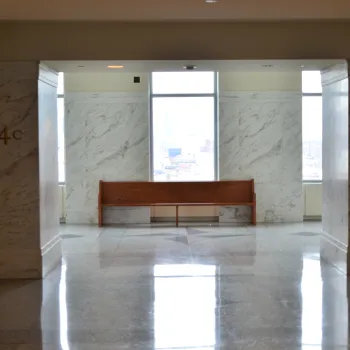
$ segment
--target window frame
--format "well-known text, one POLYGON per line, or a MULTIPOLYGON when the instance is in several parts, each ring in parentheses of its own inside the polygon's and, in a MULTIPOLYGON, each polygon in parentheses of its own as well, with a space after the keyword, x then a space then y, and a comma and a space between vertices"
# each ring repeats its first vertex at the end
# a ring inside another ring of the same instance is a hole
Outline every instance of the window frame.
MULTIPOLYGON (((64 101, 65 97, 64 90, 63 93, 59 94, 57 92, 56 100, 57 98, 57 105, 59 100, 59 99, 63 99, 63 104, 65 107, 64 101)), ((59 185, 65 185, 67 181, 59 181, 59 185)), ((65 165, 65 144, 64 146, 64 163, 65 165)), ((65 172, 66 174, 66 169, 64 165, 64 174, 65 172)), ((63 113, 63 118, 64 120, 65 116, 63 113)), ((58 120, 58 114, 56 119, 58 120)), ((65 131, 65 125, 64 127, 64 133, 65 131)), ((57 146, 57 152, 58 150, 58 144, 57 146)), ((66 180, 66 176, 65 175, 65 180, 66 180)), ((58 161, 58 165, 59 167, 59 163, 58 161)), ((64 74, 63 72, 62 74, 64 74)), ((58 113, 58 111, 56 112, 58 113)), ((64 138, 65 140, 65 137, 64 138)))
MULTIPOLYGON (((302 89, 302 105, 304 101, 304 97, 321 97, 321 100, 323 96, 322 92, 313 92, 315 93, 309 92, 303 92, 303 86, 302 89)), ((304 179, 303 174, 304 163, 303 165, 302 163, 302 183, 307 184, 307 183, 314 184, 322 184, 323 180, 323 173, 322 175, 322 179, 320 180, 308 180, 304 179)), ((322 155, 322 162, 323 160, 323 153, 322 155)), ((304 117, 302 112, 302 118, 304 117)), ((303 154, 303 148, 302 150, 302 156, 303 154)))
POLYGON ((218 181, 219 177, 218 154, 218 116, 219 112, 218 107, 218 81, 219 77, 217 71, 205 71, 208 72, 212 72, 214 76, 214 93, 179 93, 163 94, 153 93, 153 73, 159 73, 157 72, 150 72, 149 75, 149 141, 149 152, 150 150, 149 159, 150 164, 149 171, 149 178, 151 182, 155 182, 154 179, 154 155, 153 142, 154 138, 153 131, 153 98, 167 98, 178 97, 182 98, 201 97, 213 97, 214 101, 214 143, 214 179, 211 181, 218 181))

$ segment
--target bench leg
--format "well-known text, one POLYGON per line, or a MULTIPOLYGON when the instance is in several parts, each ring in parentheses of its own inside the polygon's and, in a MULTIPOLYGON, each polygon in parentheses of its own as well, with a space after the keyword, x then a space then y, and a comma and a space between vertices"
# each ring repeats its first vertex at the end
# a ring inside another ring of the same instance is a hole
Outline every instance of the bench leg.
POLYGON ((176 206, 176 227, 180 226, 179 225, 178 210, 178 206, 176 206))
POLYGON ((101 227, 103 226, 103 219, 102 208, 103 207, 99 206, 98 211, 98 226, 101 227))
POLYGON ((256 225, 256 203, 254 203, 254 205, 252 207, 252 224, 255 225, 256 225))

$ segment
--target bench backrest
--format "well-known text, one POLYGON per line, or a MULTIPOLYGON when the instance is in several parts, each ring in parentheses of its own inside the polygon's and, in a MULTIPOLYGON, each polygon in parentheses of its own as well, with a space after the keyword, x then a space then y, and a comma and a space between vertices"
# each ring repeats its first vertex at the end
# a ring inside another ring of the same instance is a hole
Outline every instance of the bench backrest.
POLYGON ((188 203, 207 204, 221 204, 252 203, 254 200, 254 180, 242 180, 238 181, 225 181, 203 182, 106 182, 100 181, 100 204, 111 205, 128 206, 144 204, 145 205, 188 203))

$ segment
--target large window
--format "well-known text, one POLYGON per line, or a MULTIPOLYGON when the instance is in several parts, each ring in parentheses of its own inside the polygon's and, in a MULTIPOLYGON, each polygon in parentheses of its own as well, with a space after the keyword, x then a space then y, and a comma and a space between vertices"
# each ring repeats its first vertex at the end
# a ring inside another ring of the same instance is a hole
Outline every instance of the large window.
POLYGON ((65 183, 65 154, 64 131, 64 78, 63 73, 59 73, 57 93, 58 93, 57 100, 57 112, 58 134, 58 163, 59 179, 59 183, 65 183))
POLYGON ((319 71, 303 71, 302 76, 303 104, 302 115, 302 119, 303 155, 303 181, 322 181, 322 96, 321 75, 319 71))
POLYGON ((216 89, 216 74, 212 72, 158 72, 152 74, 152 92, 151 96, 152 112, 152 137, 153 181, 211 181, 216 179, 216 89))

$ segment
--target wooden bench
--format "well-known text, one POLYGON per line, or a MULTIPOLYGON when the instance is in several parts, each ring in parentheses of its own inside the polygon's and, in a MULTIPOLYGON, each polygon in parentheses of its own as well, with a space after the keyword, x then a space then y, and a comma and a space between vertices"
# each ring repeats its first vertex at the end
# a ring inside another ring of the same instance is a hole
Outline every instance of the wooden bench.
POLYGON ((178 206, 248 206, 252 207, 251 224, 256 225, 256 197, 254 189, 254 180, 244 180, 242 181, 224 181, 202 182, 110 182, 100 181, 99 185, 98 208, 98 220, 99 226, 103 226, 103 207, 111 207, 118 206, 122 207, 151 206, 176 206, 176 227, 179 223, 178 212, 178 206))

